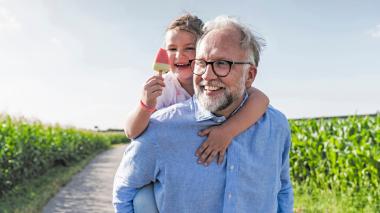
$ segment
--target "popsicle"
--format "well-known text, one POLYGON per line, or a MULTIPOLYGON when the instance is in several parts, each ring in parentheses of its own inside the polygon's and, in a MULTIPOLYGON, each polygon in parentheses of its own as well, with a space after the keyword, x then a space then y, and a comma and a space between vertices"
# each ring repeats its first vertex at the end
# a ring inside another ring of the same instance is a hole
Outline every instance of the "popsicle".
POLYGON ((153 69, 159 73, 160 75, 164 73, 166 73, 170 70, 169 59, 168 55, 165 49, 160 48, 158 52, 157 53, 155 61, 153 65, 153 69))

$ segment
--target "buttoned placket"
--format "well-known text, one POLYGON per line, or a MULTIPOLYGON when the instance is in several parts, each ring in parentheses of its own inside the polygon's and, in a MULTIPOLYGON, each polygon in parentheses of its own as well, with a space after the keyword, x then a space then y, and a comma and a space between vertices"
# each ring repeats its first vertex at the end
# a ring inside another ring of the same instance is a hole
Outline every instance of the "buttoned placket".
POLYGON ((239 155, 236 153, 236 149, 235 144, 236 146, 237 141, 234 139, 229 147, 227 151, 226 172, 226 184, 225 191, 224 208, 224 212, 232 212, 236 211, 236 203, 237 199, 236 195, 237 185, 237 164, 239 155))

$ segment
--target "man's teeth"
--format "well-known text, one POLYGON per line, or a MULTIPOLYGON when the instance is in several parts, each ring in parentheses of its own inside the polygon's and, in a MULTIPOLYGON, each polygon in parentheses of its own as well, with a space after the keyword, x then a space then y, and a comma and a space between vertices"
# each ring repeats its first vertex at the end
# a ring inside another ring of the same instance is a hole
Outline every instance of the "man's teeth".
POLYGON ((205 89, 208 90, 214 91, 220 89, 220 87, 212 86, 205 86, 205 89))

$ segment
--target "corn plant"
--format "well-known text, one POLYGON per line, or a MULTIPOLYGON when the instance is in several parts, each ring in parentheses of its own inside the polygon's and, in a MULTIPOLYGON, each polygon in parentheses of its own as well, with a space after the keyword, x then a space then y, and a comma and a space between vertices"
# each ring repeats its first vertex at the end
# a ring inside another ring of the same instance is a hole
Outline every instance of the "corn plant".
POLYGON ((380 191, 379 187, 380 181, 380 113, 375 116, 354 116, 343 119, 336 118, 330 119, 320 119, 296 120, 290 121, 292 136, 292 146, 290 156, 291 171, 292 179, 295 184, 304 184, 308 185, 310 190, 331 190, 354 194, 357 193, 364 193, 368 194, 368 202, 376 202, 380 203, 380 191))
POLYGON ((122 134, 117 133, 109 134, 71 128, 63 128, 58 125, 53 126, 45 125, 38 121, 29 121, 25 119, 15 119, 5 115, 0 115, 0 197, 6 192, 22 181, 41 175, 50 168, 59 165, 66 166, 102 149, 106 149, 112 143, 124 142, 127 138, 122 134))

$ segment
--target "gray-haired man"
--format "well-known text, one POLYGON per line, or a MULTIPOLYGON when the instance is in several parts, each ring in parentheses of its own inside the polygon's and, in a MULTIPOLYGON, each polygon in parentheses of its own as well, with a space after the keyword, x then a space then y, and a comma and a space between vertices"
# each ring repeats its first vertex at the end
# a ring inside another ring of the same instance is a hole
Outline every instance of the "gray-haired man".
POLYGON ((293 195, 289 172, 289 161, 290 133, 287 120, 280 112, 270 107, 260 120, 241 134, 234 138, 228 149, 226 158, 222 165, 212 164, 207 167, 198 165, 194 153, 198 146, 203 142, 203 138, 197 135, 198 131, 212 125, 218 125, 239 110, 247 98, 246 87, 252 84, 257 72, 256 68, 259 61, 259 44, 250 30, 234 19, 226 17, 219 17, 205 24, 205 32, 198 44, 196 58, 193 63, 195 97, 183 103, 177 104, 158 112, 154 115, 146 132, 129 146, 115 177, 114 196, 114 204, 117 211, 133 211, 132 201, 138 189, 150 182, 154 182, 154 190, 157 208, 161 212, 292 212, 293 204, 293 195))

